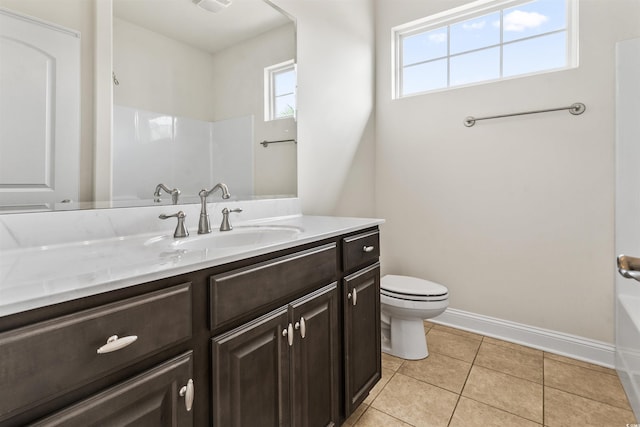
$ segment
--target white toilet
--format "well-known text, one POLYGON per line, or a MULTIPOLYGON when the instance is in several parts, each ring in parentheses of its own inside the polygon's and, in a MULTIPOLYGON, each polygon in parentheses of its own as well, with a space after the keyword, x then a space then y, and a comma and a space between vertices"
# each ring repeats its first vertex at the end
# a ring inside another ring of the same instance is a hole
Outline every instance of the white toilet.
POLYGON ((448 290, 445 286, 429 281, 413 277, 396 275, 387 275, 381 278, 381 315, 382 337, 382 351, 389 354, 405 359, 414 360, 422 359, 428 356, 428 351, 424 329, 423 320, 431 318, 443 313, 448 306, 448 290))

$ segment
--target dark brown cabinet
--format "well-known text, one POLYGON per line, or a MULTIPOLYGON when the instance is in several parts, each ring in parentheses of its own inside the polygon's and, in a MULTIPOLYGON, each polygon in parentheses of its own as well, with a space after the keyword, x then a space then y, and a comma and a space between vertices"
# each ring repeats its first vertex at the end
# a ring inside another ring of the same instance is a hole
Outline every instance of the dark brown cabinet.
POLYGON ((192 334, 191 282, 179 285, 67 315, 36 323, 0 334, 0 356, 2 367, 0 371, 0 385, 13 384, 0 390, 0 423, 12 415, 32 408, 134 363, 144 357, 189 339, 192 334))
POLYGON ((344 278, 343 297, 346 302, 343 307, 344 329, 345 387, 345 411, 348 416, 367 396, 369 392, 381 377, 380 292, 380 271, 379 264, 377 263, 367 268, 363 269, 344 278))
POLYGON ((28 425, 49 426, 128 426, 231 427, 235 426, 324 427, 341 425, 380 378, 379 235, 377 226, 362 230, 336 235, 281 250, 131 286, 1 318, 0 333, 0 426, 12 427, 28 425))
POLYGON ((176 427, 193 425, 193 416, 191 404, 188 400, 193 395, 192 366, 192 354, 189 352, 160 365, 144 373, 42 420, 32 425, 36 427, 85 427, 89 426, 138 427, 176 427))
POLYGON ((298 295, 302 295, 326 285, 336 280, 336 243, 330 243, 241 268, 214 275, 209 280, 210 310, 210 328, 214 333, 238 321, 255 318, 257 313, 265 313, 276 307, 286 304, 298 295))
POLYGON ((289 389, 289 350, 286 337, 282 337, 281 332, 287 328, 288 314, 286 308, 262 317, 248 324, 221 336, 213 338, 211 343, 212 365, 212 390, 213 426, 280 426, 290 425, 289 389))
POLYGON ((339 373, 339 342, 337 289, 334 283, 269 314, 227 333, 212 339, 212 370, 213 380, 212 401, 214 417, 214 426, 330 426, 337 425, 339 421, 338 377, 339 373))
POLYGON ((333 426, 338 424, 339 412, 339 390, 338 379, 340 362, 339 345, 340 332, 338 326, 338 297, 336 283, 308 297, 292 303, 290 309, 294 332, 294 339, 291 348, 293 355, 291 359, 292 373, 292 394, 293 426, 318 427, 333 426))

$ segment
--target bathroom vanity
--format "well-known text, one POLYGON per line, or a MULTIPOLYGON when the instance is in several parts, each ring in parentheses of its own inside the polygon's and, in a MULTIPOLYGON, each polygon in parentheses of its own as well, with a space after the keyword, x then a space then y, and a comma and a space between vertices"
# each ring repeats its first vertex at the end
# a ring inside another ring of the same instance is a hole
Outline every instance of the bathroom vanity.
MULTIPOLYGON (((82 271, 83 257, 76 254, 77 272, 68 274, 67 281, 86 282, 88 290, 56 293, 56 285, 65 279, 24 280, 33 292, 50 293, 11 313, 0 316, 0 426, 15 426, 33 423, 40 426, 132 425, 211 426, 321 426, 340 425, 367 395, 381 376, 380 317, 379 220, 344 218, 296 216, 234 229, 228 235, 196 236, 190 241, 146 236, 103 243, 117 246, 113 252, 99 252, 105 266, 92 275, 82 271), (269 230, 296 230, 263 243, 243 243, 231 236, 269 234, 269 230), (118 271, 117 258, 134 259, 133 252, 141 257, 118 271)), ((42 247, 38 253, 4 251, 15 257, 13 264, 3 259, 3 267, 18 268, 32 256, 42 255, 42 247)), ((56 252, 73 251, 72 244, 56 252)), ((84 254, 93 252, 85 241, 84 254)), ((83 263, 92 263, 87 254, 83 263)))

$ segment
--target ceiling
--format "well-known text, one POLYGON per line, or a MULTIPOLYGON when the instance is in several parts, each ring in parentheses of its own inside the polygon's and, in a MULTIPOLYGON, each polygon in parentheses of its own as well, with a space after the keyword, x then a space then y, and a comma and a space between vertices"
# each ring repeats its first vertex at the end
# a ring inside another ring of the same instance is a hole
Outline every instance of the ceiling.
POLYGON ((252 38, 267 31, 291 22, 292 21, 263 0, 233 0, 229 6, 216 13, 207 11, 197 6, 190 0, 113 0, 114 16, 153 31, 206 51, 213 53, 244 40, 252 38))

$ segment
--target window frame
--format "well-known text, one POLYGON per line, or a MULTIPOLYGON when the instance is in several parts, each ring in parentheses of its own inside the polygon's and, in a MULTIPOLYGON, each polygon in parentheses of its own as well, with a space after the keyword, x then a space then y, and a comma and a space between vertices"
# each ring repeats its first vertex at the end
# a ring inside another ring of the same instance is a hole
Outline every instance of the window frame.
POLYGON ((294 58, 280 63, 265 67, 264 70, 264 122, 269 121, 287 119, 293 118, 295 121, 297 114, 297 67, 294 58), (285 95, 293 94, 295 102, 295 105, 292 116, 282 117, 276 117, 276 99, 277 97, 275 93, 275 75, 284 71, 289 71, 293 71, 296 81, 293 92, 285 95))
POLYGON ((578 67, 578 0, 566 0, 566 67, 548 69, 509 76, 502 76, 503 47, 523 41, 561 32, 565 30, 557 30, 505 42, 502 36, 504 30, 502 24, 503 14, 501 13, 500 43, 454 54, 450 54, 450 27, 461 22, 506 9, 533 2, 535 0, 480 0, 455 8, 451 9, 393 27, 391 31, 391 55, 392 99, 400 99, 419 95, 484 84, 500 81, 565 70, 578 67), (446 28, 447 36, 447 55, 428 60, 447 59, 447 86, 403 95, 402 91, 403 85, 402 40, 407 37, 442 28, 446 28), (450 59, 458 56, 487 49, 495 46, 500 46, 500 77, 457 85, 451 85, 450 59))

